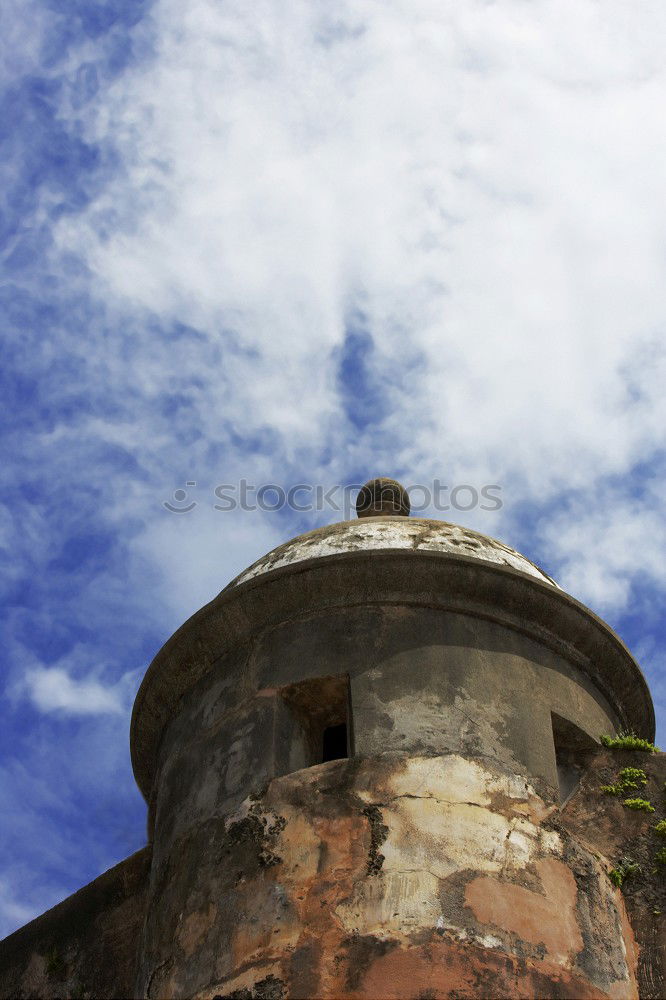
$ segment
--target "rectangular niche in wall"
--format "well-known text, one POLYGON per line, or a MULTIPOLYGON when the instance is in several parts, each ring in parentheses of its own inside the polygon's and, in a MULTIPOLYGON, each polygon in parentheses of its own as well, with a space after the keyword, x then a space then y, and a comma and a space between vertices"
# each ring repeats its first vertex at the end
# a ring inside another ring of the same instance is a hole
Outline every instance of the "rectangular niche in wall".
POLYGON ((551 712, 554 745, 560 796, 560 800, 562 804, 570 798, 577 788, 589 754, 597 747, 595 740, 588 734, 573 723, 558 714, 551 712))
POLYGON ((294 770, 332 760, 349 757, 352 753, 352 731, 350 705, 349 679, 346 674, 309 679, 280 689, 279 694, 284 709, 281 713, 283 736, 288 745, 284 747, 289 759, 288 770, 294 770))

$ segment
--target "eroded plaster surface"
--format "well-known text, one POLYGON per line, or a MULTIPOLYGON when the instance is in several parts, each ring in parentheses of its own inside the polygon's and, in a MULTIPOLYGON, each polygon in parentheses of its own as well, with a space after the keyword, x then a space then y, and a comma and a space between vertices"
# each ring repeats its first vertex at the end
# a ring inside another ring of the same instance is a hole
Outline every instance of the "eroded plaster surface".
POLYGON ((603 864, 596 855, 552 821, 557 808, 542 801, 527 781, 494 763, 455 755, 410 757, 387 753, 378 757, 330 762, 277 778, 259 795, 244 801, 223 823, 203 825, 177 841, 152 877, 156 920, 149 915, 138 994, 159 997, 195 996, 201 1000, 257 1000, 261 998, 504 997, 636 998, 635 955, 620 893, 610 884, 603 864))
POLYGON ((666 778, 666 756, 601 750, 591 758, 578 788, 562 809, 540 799, 527 779, 486 759, 447 755, 397 755, 333 762, 280 777, 225 817, 197 823, 155 864, 148 887, 149 849, 127 861, 0 944, 0 996, 49 998, 123 996, 198 997, 202 1000, 285 1000, 289 998, 477 998, 484 997, 631 998, 639 995, 646 1000, 664 997, 664 880, 654 871, 655 819, 664 817, 660 797, 666 778), (654 817, 631 811, 599 789, 626 765, 646 768, 646 794, 658 807, 654 817), (629 855, 641 870, 621 891, 610 883, 607 872, 629 855))
POLYGON ((270 571, 291 565, 300 561, 362 550, 405 549, 426 552, 431 551, 465 556, 518 570, 556 587, 556 583, 537 566, 520 553, 499 541, 456 524, 434 520, 414 518, 390 518, 376 517, 338 523, 297 537, 269 552, 237 577, 229 586, 233 587, 270 571))

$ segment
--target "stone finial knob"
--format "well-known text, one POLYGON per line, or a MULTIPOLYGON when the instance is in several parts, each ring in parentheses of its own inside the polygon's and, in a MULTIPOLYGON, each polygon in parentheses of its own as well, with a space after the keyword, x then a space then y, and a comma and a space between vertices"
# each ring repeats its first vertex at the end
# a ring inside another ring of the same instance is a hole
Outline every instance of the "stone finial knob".
POLYGON ((404 487, 394 479, 382 477, 369 480, 359 491, 356 502, 357 517, 390 516, 409 516, 410 510, 410 503, 408 494, 404 487))

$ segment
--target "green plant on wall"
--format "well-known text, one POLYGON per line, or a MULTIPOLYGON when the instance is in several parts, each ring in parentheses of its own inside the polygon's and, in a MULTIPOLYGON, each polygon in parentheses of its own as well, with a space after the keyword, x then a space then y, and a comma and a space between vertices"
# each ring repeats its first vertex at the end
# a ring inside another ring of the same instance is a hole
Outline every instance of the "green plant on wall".
POLYGON ((620 861, 618 865, 609 872, 609 877, 611 881, 616 887, 621 888, 626 880, 634 877, 641 873, 641 869, 640 865, 630 859, 625 858, 620 861))
POLYGON ((642 751, 652 753, 659 752, 659 748, 652 743, 638 736, 633 731, 620 730, 615 738, 604 734, 600 736, 600 742, 606 747, 612 749, 618 749, 642 751))
MULTIPOLYGON (((635 792, 647 785, 647 774, 639 767, 623 767, 613 785, 602 785, 599 790, 606 795, 613 795, 619 799, 624 799, 622 805, 629 809, 633 809, 639 812, 654 812, 654 806, 647 800, 627 793, 635 792)), ((666 824, 663 835, 666 836, 666 824)))
POLYGON ((642 798, 627 798, 623 801, 623 805, 627 808, 637 811, 642 811, 648 813, 653 813, 656 811, 649 801, 642 798))
MULTIPOLYGON (((647 784, 647 775, 643 769, 628 767, 620 770, 617 781, 614 783, 601 786, 600 791, 606 794, 622 798, 624 807, 637 811, 643 811, 649 813, 654 813, 655 809, 647 799, 629 795, 630 792, 639 790, 647 784)), ((666 825, 663 833, 666 837, 666 825)))
POLYGON ((640 789, 647 784, 647 775, 642 769, 628 767, 620 770, 617 783, 601 786, 601 791, 607 794, 619 797, 626 796, 628 792, 640 789))
POLYGON ((628 767, 620 770, 619 777, 621 783, 625 789, 638 789, 645 786, 648 779, 644 770, 637 768, 628 767))

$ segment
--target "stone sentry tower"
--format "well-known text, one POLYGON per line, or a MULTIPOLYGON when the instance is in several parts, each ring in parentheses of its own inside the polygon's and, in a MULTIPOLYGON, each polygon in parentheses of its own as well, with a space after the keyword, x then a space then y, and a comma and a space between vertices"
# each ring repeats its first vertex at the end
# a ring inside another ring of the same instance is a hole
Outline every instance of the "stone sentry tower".
POLYGON ((637 664, 612 630, 526 558, 498 541, 445 522, 410 517, 407 492, 394 480, 373 480, 359 493, 358 519, 318 529, 282 545, 252 565, 177 631, 152 662, 135 701, 131 741, 135 776, 148 803, 152 861, 136 985, 136 996, 254 999, 265 998, 636 997, 635 960, 621 896, 610 883, 603 860, 557 822, 558 808, 576 785, 580 763, 601 734, 628 728, 652 740, 655 722, 650 695, 637 664))

